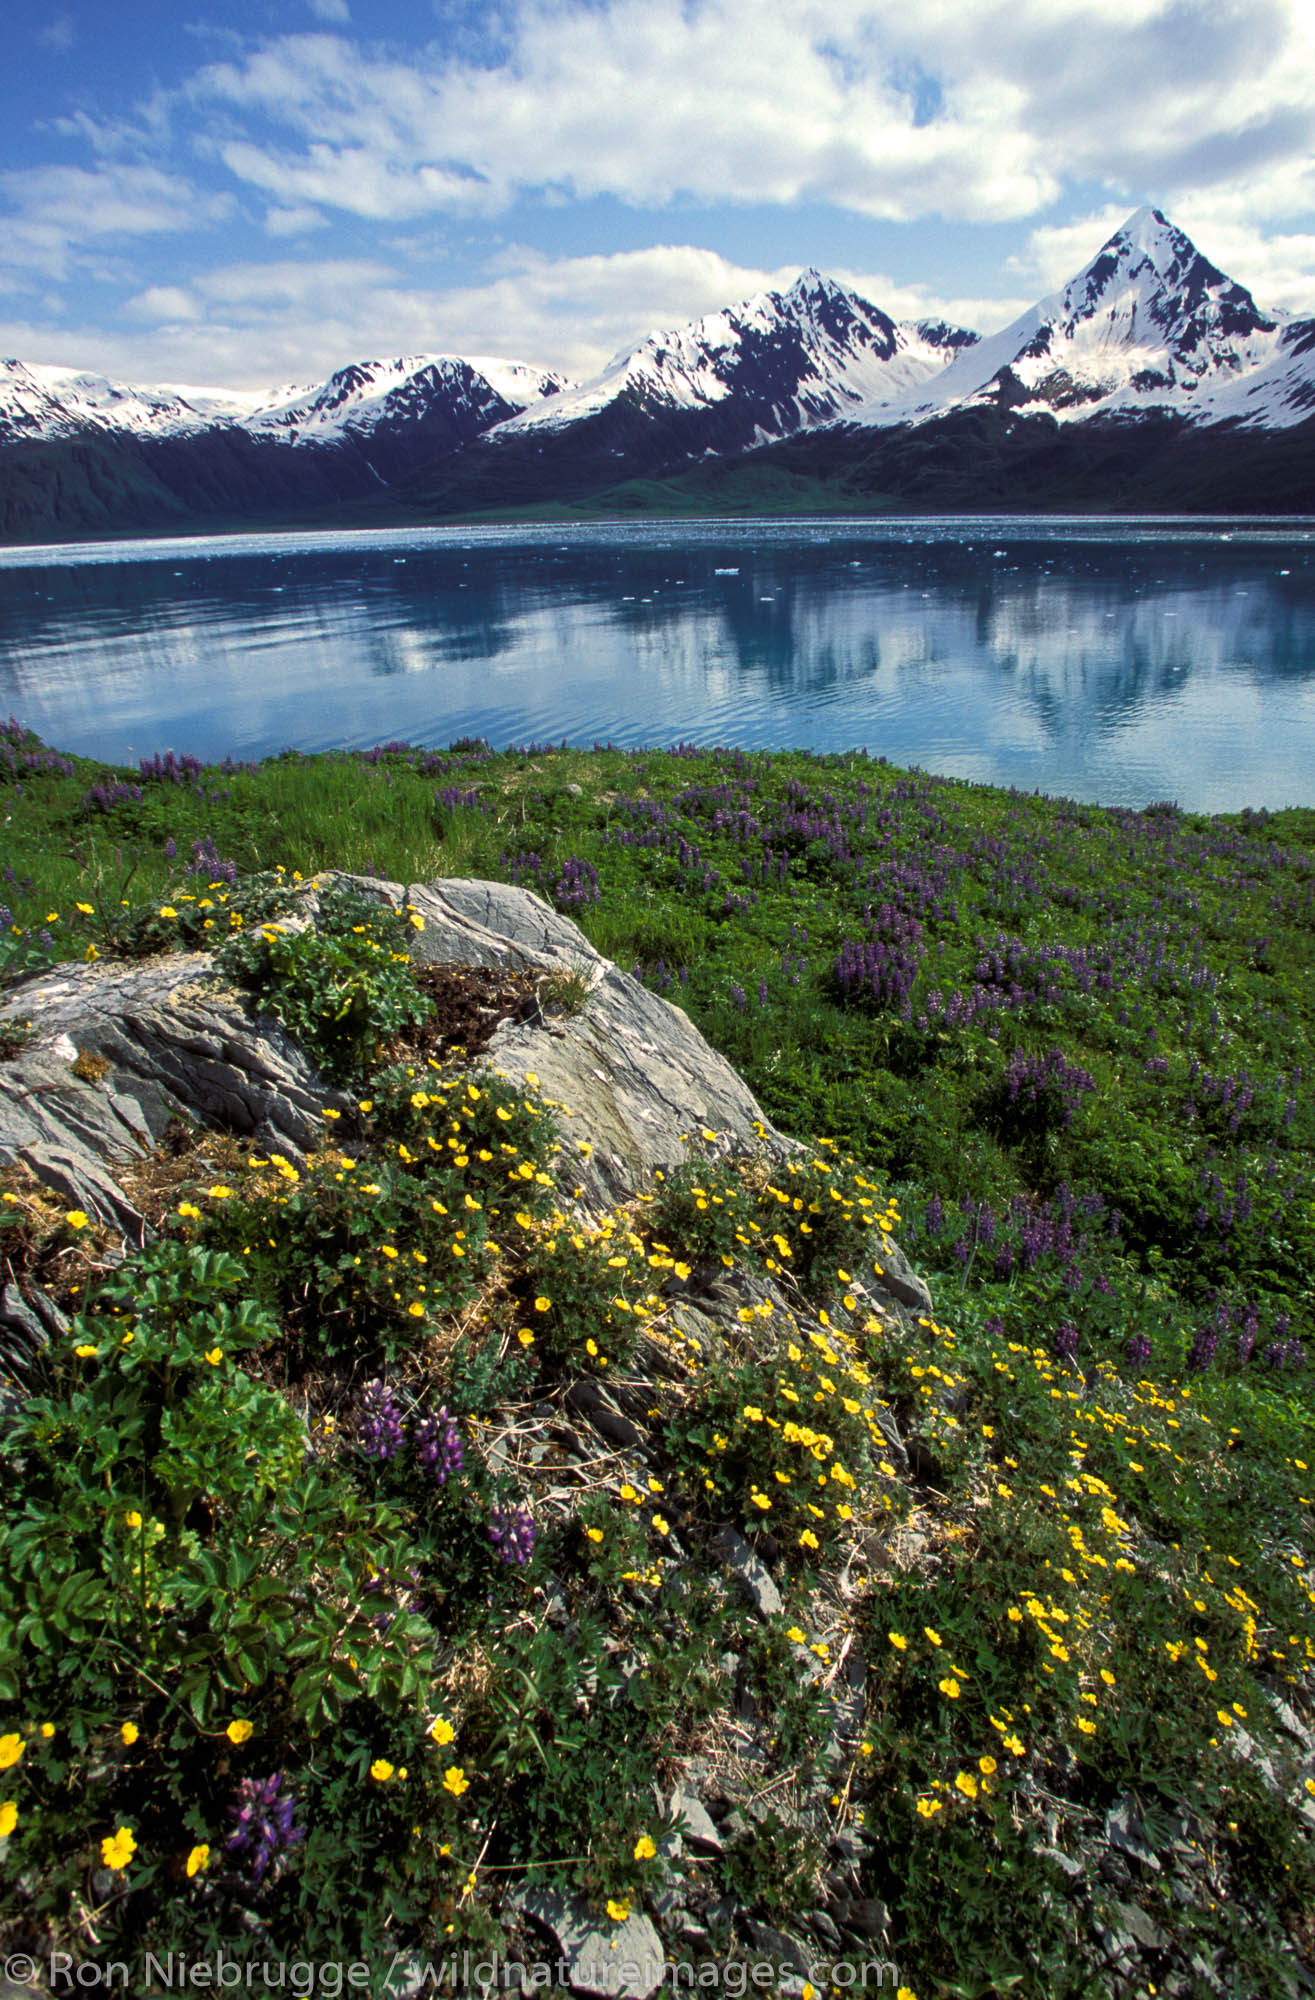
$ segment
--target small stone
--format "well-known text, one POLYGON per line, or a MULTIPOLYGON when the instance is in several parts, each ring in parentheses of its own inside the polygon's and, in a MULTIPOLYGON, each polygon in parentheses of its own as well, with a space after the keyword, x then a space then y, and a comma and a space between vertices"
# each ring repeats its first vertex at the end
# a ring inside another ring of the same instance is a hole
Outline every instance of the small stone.
POLYGON ((671 1794, 671 1813, 681 1816, 684 1822, 683 1833, 691 1848, 701 1852, 718 1854, 724 1851, 724 1840, 701 1801, 690 1793, 678 1787, 671 1794))
POLYGON ((1057 1866, 1070 1880, 1076 1880, 1084 1874, 1084 1865, 1055 1846, 1042 1846, 1036 1851, 1057 1866))
POLYGON ((1122 1928, 1139 1945, 1149 1950, 1164 1951, 1171 1947, 1173 1940, 1145 1911, 1135 1904, 1121 1902, 1113 1905, 1113 1912, 1122 1928))
POLYGON ((750 1919, 747 1926, 750 1938, 758 1950, 769 1954, 776 1968, 789 1966, 806 1978, 811 1970, 811 1961, 805 1946, 798 1940, 764 1923, 750 1919))
POLYGON ((729 1571, 748 1600, 763 1618, 780 1615, 784 1607, 780 1592, 763 1563, 739 1534, 727 1525, 718 1530, 711 1543, 713 1552, 729 1571))
POLYGON ((621 1922, 600 1927, 582 1899, 545 1888, 512 1891, 506 1900, 540 1922, 553 1936, 575 1992, 603 1997, 607 2000, 645 2000, 663 1981, 665 1955, 661 1940, 649 1918, 634 1911, 621 1922))
POLYGON ((1135 1801, 1126 1795, 1105 1817, 1105 1838, 1110 1845, 1131 1856, 1153 1872, 1160 1872, 1161 1860, 1145 1839, 1145 1829, 1136 1809, 1135 1801))
POLYGON ((856 1898, 849 1903, 846 1921, 850 1927, 861 1935, 869 1937, 885 1936, 889 1925, 889 1915, 886 1905, 877 1898, 856 1898))

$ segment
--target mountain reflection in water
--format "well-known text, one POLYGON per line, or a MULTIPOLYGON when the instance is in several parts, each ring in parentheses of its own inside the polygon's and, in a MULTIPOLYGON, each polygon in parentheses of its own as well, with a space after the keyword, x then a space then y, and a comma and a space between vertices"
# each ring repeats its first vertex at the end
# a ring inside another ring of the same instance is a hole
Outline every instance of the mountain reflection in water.
POLYGON ((0 704, 56 746, 126 763, 169 747, 214 759, 402 740, 439 746, 462 734, 509 742, 718 743, 868 752, 947 774, 1121 805, 1168 797, 1201 811, 1315 802, 1315 529, 1309 524, 959 520, 596 525, 226 537, 0 553, 0 704))

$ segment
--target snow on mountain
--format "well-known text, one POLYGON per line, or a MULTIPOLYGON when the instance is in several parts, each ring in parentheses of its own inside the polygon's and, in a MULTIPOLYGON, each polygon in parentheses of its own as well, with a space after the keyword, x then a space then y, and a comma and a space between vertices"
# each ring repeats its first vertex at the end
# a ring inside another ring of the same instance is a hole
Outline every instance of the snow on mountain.
POLYGON ((155 439, 194 436, 215 427, 237 428, 256 438, 275 438, 291 444, 361 442, 381 428, 396 431, 438 421, 468 437, 537 400, 570 387, 565 378, 515 362, 445 356, 422 356, 350 364, 321 385, 291 386, 268 393, 207 388, 132 387, 68 367, 0 360, 0 443, 76 438, 80 435, 115 433, 155 439))
POLYGON ((753 412, 754 442, 782 436, 840 417, 876 397, 890 397, 922 385, 943 369, 950 356, 977 336, 939 324, 899 325, 865 299, 809 269, 784 293, 768 291, 672 330, 655 332, 611 361, 597 378, 526 410, 489 434, 490 442, 511 441, 532 432, 560 430, 619 405, 648 416, 709 410, 737 401, 753 412))
POLYGON ((382 426, 392 428, 419 423, 439 409, 448 417, 458 413, 467 420, 463 427, 471 435, 543 398, 552 397, 571 386, 564 377, 505 360, 438 355, 358 362, 339 370, 324 385, 278 391, 243 419, 243 426, 254 435, 277 436, 294 443, 333 442, 347 435, 365 439, 382 426))
POLYGON ((922 395, 875 399, 859 416, 864 425, 922 422, 955 409, 996 406, 1024 415, 1047 413, 1064 423, 1105 415, 1168 411, 1203 424, 1233 419, 1268 427, 1284 427, 1310 415, 1315 399, 1315 323, 1261 310, 1247 290, 1221 272, 1157 209, 1146 207, 1134 213, 1075 278, 1002 330, 957 355, 922 395))
POLYGON ((100 375, 54 365, 26 364, 12 359, 0 361, 0 442, 15 443, 31 440, 73 437, 85 432, 122 433, 155 437, 184 435, 204 430, 214 418, 187 401, 179 392, 156 388, 132 388, 100 375))
MULTIPOLYGON (((1315 318, 1264 311, 1156 208, 1134 213, 1075 278, 989 339, 934 320, 900 324, 847 287, 808 269, 786 291, 771 290, 635 343, 584 386, 522 363, 442 354, 355 361, 323 382, 255 392, 178 385, 130 386, 71 367, 0 361, 0 531, 14 535, 208 518, 272 518, 373 501, 385 493, 430 515, 585 498, 781 444, 767 477, 852 480, 853 489, 965 498, 981 489, 1010 498, 1028 443, 990 465, 974 463, 976 433, 1028 431, 1013 418, 1045 415, 1063 425, 1072 446, 1064 473, 1040 468, 1056 498, 1095 489, 1081 453, 1084 419, 1186 418, 1193 442, 1179 451, 1180 426, 1146 423, 1140 437, 1153 456, 1166 429, 1174 435, 1153 472, 1167 496, 1282 493, 1305 506, 1300 423, 1315 416, 1315 318), (977 421, 927 435, 874 469, 872 431, 918 428, 967 411, 977 421)), ((1137 490, 1127 469, 1100 492, 1137 490)))

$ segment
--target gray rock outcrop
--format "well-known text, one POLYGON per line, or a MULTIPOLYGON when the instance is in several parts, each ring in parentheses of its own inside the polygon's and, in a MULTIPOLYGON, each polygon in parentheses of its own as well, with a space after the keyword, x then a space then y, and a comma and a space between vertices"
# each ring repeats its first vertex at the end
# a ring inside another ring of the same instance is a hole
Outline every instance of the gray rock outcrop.
MULTIPOLYGON (((260 1016, 247 995, 220 979, 207 953, 179 954, 126 963, 65 964, 21 982, 0 1001, 0 1022, 31 1021, 33 1042, 0 1068, 0 1161, 26 1160, 38 1178, 86 1212, 140 1241, 141 1219, 112 1181, 112 1166, 148 1152, 176 1118, 232 1131, 296 1155, 316 1142, 324 1108, 346 1109, 352 1101, 324 1083, 305 1054, 277 1023, 260 1016)), ((560 1108, 569 1169, 560 1179, 583 1208, 599 1212, 650 1188, 655 1169, 670 1170, 689 1156, 691 1139, 717 1156, 750 1152, 778 1164, 801 1148, 768 1121, 749 1088, 680 1009, 653 994, 594 949, 577 926, 527 889, 492 882, 449 880, 411 886, 323 874, 304 885, 286 925, 313 925, 323 889, 341 878, 391 908, 411 907, 424 922, 411 939, 417 965, 480 966, 532 975, 547 990, 565 980, 571 1005, 499 1024, 482 1059, 560 1108)), ((893 1245, 883 1256, 882 1290, 905 1307, 929 1312, 931 1295, 893 1245)))

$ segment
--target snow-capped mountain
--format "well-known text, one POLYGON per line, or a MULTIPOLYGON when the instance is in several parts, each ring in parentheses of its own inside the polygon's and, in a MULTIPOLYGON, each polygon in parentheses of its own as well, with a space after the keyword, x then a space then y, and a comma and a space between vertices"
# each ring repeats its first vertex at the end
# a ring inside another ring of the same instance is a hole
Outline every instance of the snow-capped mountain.
POLYGON ((1249 292, 1216 268, 1159 210, 1146 206, 1132 215, 1076 277, 1003 330, 961 353, 921 393, 895 398, 879 396, 859 413, 859 422, 879 427, 928 421, 955 409, 994 406, 1021 416, 1047 414, 1062 422, 1165 411, 1204 425, 1232 420, 1274 428, 1299 423, 1315 408, 1315 322, 1260 309, 1249 292))
POLYGON ((554 398, 572 386, 566 378, 519 363, 497 359, 442 356, 415 356, 354 363, 340 370, 321 386, 278 391, 243 417, 242 426, 254 436, 278 437, 292 443, 335 442, 349 436, 365 441, 379 432, 438 425, 469 437, 545 398, 554 398))
POLYGON ((252 437, 312 446, 367 442, 377 431, 392 434, 409 429, 447 432, 451 443, 459 442, 570 386, 566 378, 516 362, 437 355, 352 363, 321 385, 288 387, 271 392, 128 386, 70 368, 0 361, 0 444, 112 432, 150 438, 194 436, 214 427, 234 426, 252 437))
MULTIPOLYGON (((68 368, 0 359, 0 443, 75 437, 84 433, 118 433, 145 436, 181 436, 204 430, 216 417, 215 400, 225 392, 195 391, 196 403, 179 391, 129 387, 102 376, 68 368)), ((229 414, 237 414, 229 397, 229 414)))
POLYGON ((742 444, 762 442, 848 414, 873 399, 891 399, 927 383, 976 335, 937 323, 900 325, 860 296, 810 268, 784 293, 771 290, 672 330, 655 332, 615 358, 594 380, 531 407, 490 435, 490 444, 563 429, 616 408, 655 418, 702 412, 730 417, 742 444))
POLYGON ((639 341, 583 386, 523 363, 439 354, 353 362, 323 383, 259 393, 182 386, 130 387, 66 367, 0 361, 0 537, 31 538, 220 522, 226 526, 359 517, 384 505, 410 519, 581 503, 606 510, 970 506, 1150 506, 1315 511, 1315 320, 1262 309, 1156 208, 1135 213, 1071 282, 988 339, 934 320, 900 324, 860 295, 810 268, 786 291, 770 291, 639 341))

